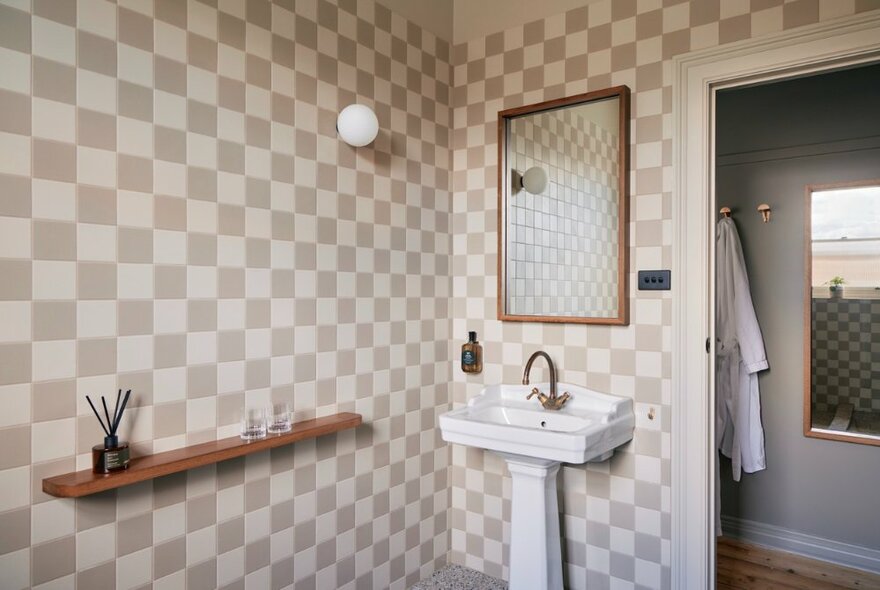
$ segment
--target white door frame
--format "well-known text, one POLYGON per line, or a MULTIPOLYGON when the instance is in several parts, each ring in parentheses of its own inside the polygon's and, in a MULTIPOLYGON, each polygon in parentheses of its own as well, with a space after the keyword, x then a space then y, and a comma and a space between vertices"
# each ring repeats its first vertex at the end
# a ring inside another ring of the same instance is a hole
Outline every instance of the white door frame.
POLYGON ((706 342, 714 343, 714 245, 713 233, 716 208, 714 189, 714 104, 715 90, 880 60, 880 10, 742 42, 690 53, 674 59, 673 109, 675 191, 673 195, 673 247, 674 271, 672 408, 671 553, 672 588, 676 590, 714 588, 715 566, 714 494, 716 453, 714 449, 714 385, 713 354, 707 354, 706 342))

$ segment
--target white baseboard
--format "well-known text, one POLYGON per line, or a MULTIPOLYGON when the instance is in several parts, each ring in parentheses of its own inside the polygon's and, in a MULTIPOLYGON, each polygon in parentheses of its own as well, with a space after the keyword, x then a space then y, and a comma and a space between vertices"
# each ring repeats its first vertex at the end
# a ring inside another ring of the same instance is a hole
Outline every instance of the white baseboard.
POLYGON ((843 566, 880 574, 880 550, 826 539, 763 523, 726 516, 722 516, 722 529, 725 536, 737 538, 751 543, 785 551, 843 566))

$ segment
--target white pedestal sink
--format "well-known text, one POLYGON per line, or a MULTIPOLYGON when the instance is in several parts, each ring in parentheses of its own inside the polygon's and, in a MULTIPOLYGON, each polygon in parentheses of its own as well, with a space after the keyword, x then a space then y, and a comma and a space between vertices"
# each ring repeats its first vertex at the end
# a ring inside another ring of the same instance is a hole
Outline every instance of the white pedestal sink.
MULTIPOLYGON (((510 542, 510 590, 561 590, 563 586, 556 476, 561 463, 581 463, 607 460, 616 448, 632 439, 635 420, 631 399, 604 394, 569 384, 558 383, 558 392, 569 392, 572 397, 561 410, 544 410, 537 401, 525 401, 532 385, 497 385, 486 388, 465 407, 445 413, 438 419, 444 441, 493 450, 505 459, 512 478, 511 537, 510 542)), ((543 391, 549 390, 547 383, 536 386, 543 391)))

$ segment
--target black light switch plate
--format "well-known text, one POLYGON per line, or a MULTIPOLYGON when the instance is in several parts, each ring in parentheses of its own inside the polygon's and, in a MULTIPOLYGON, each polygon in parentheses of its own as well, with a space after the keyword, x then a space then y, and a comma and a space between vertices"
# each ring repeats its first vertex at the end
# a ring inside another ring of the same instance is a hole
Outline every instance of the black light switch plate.
POLYGON ((671 290, 671 270, 651 270, 649 271, 638 271, 638 290, 671 290))

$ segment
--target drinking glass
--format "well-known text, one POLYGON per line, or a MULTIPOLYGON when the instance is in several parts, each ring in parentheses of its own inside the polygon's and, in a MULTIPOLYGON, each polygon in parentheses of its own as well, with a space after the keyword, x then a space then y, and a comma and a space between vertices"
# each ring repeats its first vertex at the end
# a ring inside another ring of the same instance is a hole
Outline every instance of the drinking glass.
POLYGON ((240 434, 241 440, 256 440, 266 437, 267 433, 266 411, 265 408, 245 408, 242 413, 240 434))
POLYGON ((285 402, 276 403, 270 408, 270 412, 268 424, 268 432, 274 434, 288 432, 292 429, 289 405, 285 402))

